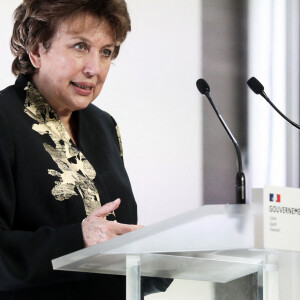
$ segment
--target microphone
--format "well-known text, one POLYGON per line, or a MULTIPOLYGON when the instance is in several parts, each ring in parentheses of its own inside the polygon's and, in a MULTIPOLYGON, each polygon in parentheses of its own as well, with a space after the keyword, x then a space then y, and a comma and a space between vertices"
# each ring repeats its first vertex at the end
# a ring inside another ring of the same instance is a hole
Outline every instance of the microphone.
POLYGON ((253 92, 262 96, 284 119, 299 130, 300 130, 300 126, 294 122, 292 121, 286 116, 273 104, 264 91, 264 87, 255 77, 251 77, 247 82, 247 83, 249 87, 253 92))
POLYGON ((239 204, 245 204, 246 202, 246 197, 245 195, 246 191, 245 180, 245 176, 243 172, 242 162, 240 149, 238 143, 229 129, 222 117, 218 112, 210 96, 210 88, 207 82, 203 79, 198 79, 196 83, 196 85, 200 93, 206 96, 218 117, 222 125, 229 136, 236 150, 237 155, 238 159, 238 168, 239 168, 238 172, 236 176, 236 203, 239 204))

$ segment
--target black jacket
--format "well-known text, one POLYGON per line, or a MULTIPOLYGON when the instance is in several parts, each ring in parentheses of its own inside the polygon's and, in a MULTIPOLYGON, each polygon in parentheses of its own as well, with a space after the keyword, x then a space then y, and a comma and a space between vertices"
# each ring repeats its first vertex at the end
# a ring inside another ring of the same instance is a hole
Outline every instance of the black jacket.
MULTIPOLYGON (((53 188, 57 185, 58 177, 52 174, 60 173, 61 169, 45 149, 45 145, 50 145, 54 150, 56 146, 47 134, 40 134, 33 129, 33 125, 39 123, 24 112, 25 90, 28 80, 25 76, 19 76, 15 84, 0 92, 0 299, 83 299, 93 295, 100 299, 125 299, 125 279, 121 276, 98 275, 58 271, 53 271, 51 261, 55 258, 83 248, 81 222, 86 216, 86 212, 81 194, 77 187, 73 187, 74 194, 62 201, 57 200, 53 195, 53 188)), ((137 224, 137 211, 136 204, 120 151, 120 145, 116 131, 116 125, 112 117, 92 104, 86 108, 75 113, 79 123, 78 143, 77 150, 84 155, 96 172, 93 182, 99 194, 101 205, 120 197, 122 201, 120 206, 115 212, 117 221, 122 223, 137 224)))

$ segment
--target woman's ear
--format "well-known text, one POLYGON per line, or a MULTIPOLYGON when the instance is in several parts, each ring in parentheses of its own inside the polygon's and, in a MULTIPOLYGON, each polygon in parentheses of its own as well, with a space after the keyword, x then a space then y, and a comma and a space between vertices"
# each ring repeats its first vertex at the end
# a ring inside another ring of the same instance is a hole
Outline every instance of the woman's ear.
POLYGON ((40 42, 37 46, 36 46, 28 53, 29 57, 29 58, 33 66, 37 69, 39 69, 41 66, 41 52, 44 47, 43 46, 40 42))

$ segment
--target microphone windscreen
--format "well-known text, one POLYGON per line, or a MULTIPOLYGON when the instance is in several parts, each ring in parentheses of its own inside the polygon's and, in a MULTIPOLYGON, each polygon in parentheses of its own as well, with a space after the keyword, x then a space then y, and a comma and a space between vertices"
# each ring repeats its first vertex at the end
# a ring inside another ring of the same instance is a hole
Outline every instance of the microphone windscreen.
POLYGON ((264 90, 264 87, 255 77, 251 77, 247 82, 248 85, 253 92, 257 94, 261 94, 264 90))
POLYGON ((205 92, 210 92, 210 88, 207 82, 203 79, 198 79, 196 83, 198 89, 201 94, 205 94, 205 92))

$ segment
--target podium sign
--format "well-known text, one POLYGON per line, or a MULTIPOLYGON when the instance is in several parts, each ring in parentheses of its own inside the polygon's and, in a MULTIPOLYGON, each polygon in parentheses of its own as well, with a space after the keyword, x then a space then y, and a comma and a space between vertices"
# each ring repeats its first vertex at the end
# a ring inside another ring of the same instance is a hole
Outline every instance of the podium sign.
POLYGON ((264 248, 293 251, 300 251, 300 238, 299 240, 300 232, 300 190, 295 188, 266 186, 263 191, 264 205, 264 248))

